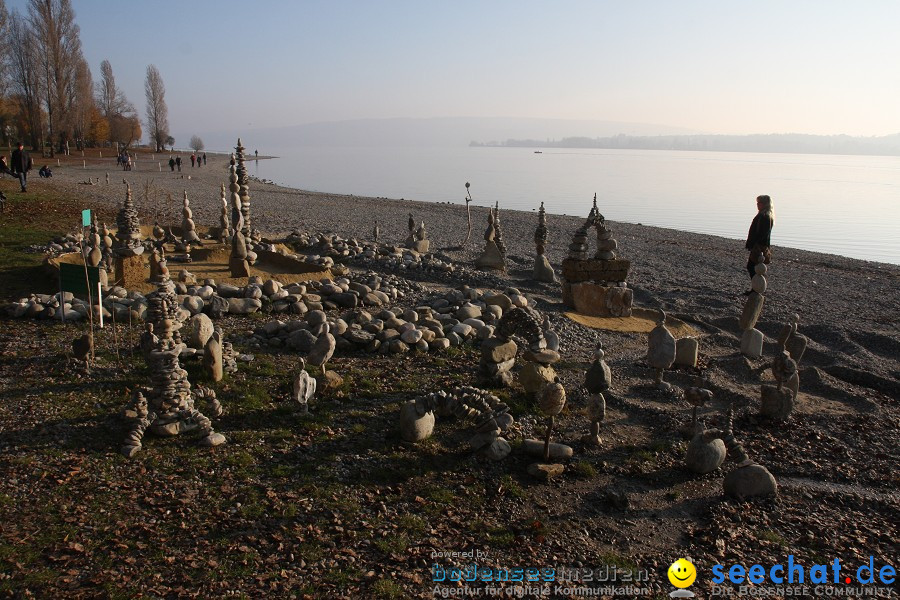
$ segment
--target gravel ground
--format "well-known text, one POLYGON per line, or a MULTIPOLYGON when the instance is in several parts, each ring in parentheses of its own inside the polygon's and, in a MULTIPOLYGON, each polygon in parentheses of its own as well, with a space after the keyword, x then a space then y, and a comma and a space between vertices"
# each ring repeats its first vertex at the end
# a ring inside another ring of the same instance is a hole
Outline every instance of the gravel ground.
MULTIPOLYGON (((35 498, 22 498, 17 482, 0 484, 0 491, 17 502, 0 504, 8 539, 41 527, 40 507, 58 496, 56 482, 67 481, 78 499, 98 485, 66 474, 75 462, 100 472, 114 464, 139 509, 109 525, 118 531, 149 515, 161 522, 137 522, 152 543, 167 544, 164 509, 215 519, 229 551, 221 550, 209 534, 173 547, 182 568, 199 554, 221 563, 238 548, 252 567, 203 586, 204 593, 291 596, 294 581, 316 586, 306 597, 433 597, 429 571, 436 551, 483 548, 490 566, 594 567, 617 562, 651 570, 651 582, 678 556, 690 556, 705 574, 713 564, 783 562, 787 553, 808 564, 839 558, 854 569, 874 554, 877 565, 896 557, 900 373, 900 267, 776 246, 763 315, 757 327, 767 335, 764 358, 750 361, 739 354, 738 320, 748 285, 742 241, 610 221, 622 257, 631 260, 636 305, 666 310, 700 330, 700 368, 667 371, 665 379, 682 388, 703 380, 716 399, 702 414, 711 425, 729 403, 736 407, 735 431, 750 456, 770 469, 781 485, 778 498, 747 502, 722 501, 720 472, 695 478, 681 466, 688 405, 653 386, 646 356, 646 335, 590 330, 563 317, 558 286, 529 282, 536 214, 512 211, 500 213, 510 268, 508 276, 487 275, 468 268, 481 248, 487 210, 473 207, 473 234, 467 250, 454 250, 467 234, 464 206, 310 193, 253 181, 251 188, 253 225, 273 237, 296 228, 368 238, 377 218, 383 241, 403 242, 408 214, 425 223, 433 246, 460 266, 452 276, 408 273, 426 286, 517 287, 548 315, 561 338, 560 376, 569 393, 569 406, 558 422, 553 439, 573 445, 577 454, 558 483, 536 484, 523 476, 529 459, 515 453, 500 464, 487 464, 453 450, 465 437, 458 425, 438 425, 434 446, 403 448, 387 435, 394 413, 383 410, 384 398, 359 393, 329 404, 324 431, 282 414, 284 430, 271 430, 269 413, 255 408, 225 420, 222 429, 230 439, 218 457, 197 459, 220 472, 222 508, 254 486, 266 489, 265 514, 209 510, 186 493, 213 494, 183 462, 195 449, 173 455, 183 444, 150 442, 146 450, 149 475, 141 462, 121 462, 105 437, 115 437, 120 426, 110 415, 121 400, 119 380, 130 375, 108 366, 98 406, 81 402, 62 367, 47 368, 46 336, 64 337, 59 327, 1 322, 0 388, 22 399, 0 409, 5 464, 18 481, 35 486, 35 498), (774 337, 793 312, 810 343, 800 367, 798 406, 788 423, 773 424, 758 418, 759 384, 773 381, 768 366, 775 349, 774 337), (246 454, 282 469, 320 470, 325 445, 334 489, 311 504, 304 486, 296 518, 279 517, 298 484, 267 474, 249 487, 237 472, 246 454), (583 374, 597 340, 603 341, 613 376, 601 448, 587 448, 578 440, 587 430, 583 374), (66 399, 86 416, 41 423, 60 408, 25 386, 44 377, 65 387, 66 399), (317 535, 329 549, 323 559, 294 560, 317 535), (402 549, 360 540, 392 540, 400 530, 409 543, 402 549), (367 473, 374 471, 388 481, 401 472, 399 484, 371 486, 367 473), (348 567, 365 574, 346 585, 333 573, 348 567), (375 589, 375 579, 396 581, 403 590, 392 596, 388 585, 375 589), (148 504, 143 485, 158 491, 163 500, 148 504), (59 444, 47 435, 69 440, 58 455, 46 450, 59 444), (447 486, 456 500, 446 501, 435 480, 447 486), (409 523, 410 515, 421 515, 427 523, 409 523)), ((75 193, 97 207, 114 205, 124 197, 123 177, 132 184, 138 209, 149 222, 178 223, 181 194, 187 190, 198 226, 217 224, 226 159, 212 154, 208 166, 173 173, 149 170, 144 159, 133 172, 110 171, 111 184, 84 185, 89 176, 102 180, 114 162, 89 161, 86 168, 61 166, 51 181, 36 180, 29 186, 75 193)), ((44 553, 76 561, 74 579, 94 577, 118 590, 136 589, 161 597, 186 595, 215 565, 159 581, 160 561, 139 547, 87 548, 107 561, 121 552, 132 562, 111 570, 83 558, 68 538, 44 553), (133 559, 152 561, 147 569, 137 568, 133 559)), ((474 368, 478 357, 472 352, 447 361, 415 355, 386 366, 371 356, 336 357, 333 368, 346 373, 376 373, 392 391, 428 368, 436 386, 474 368)), ((548 215, 550 261, 557 270, 580 218, 548 215)), ((288 381, 273 366, 273 376, 259 365, 251 383, 285 396, 288 381)), ((71 513, 89 523, 101 520, 77 499, 73 510, 55 509, 66 524, 71 513)), ((518 423, 521 433, 540 433, 541 422, 527 415, 518 423)), ((225 323, 227 331, 240 332, 256 327, 236 319, 225 323)), ((297 357, 275 354, 257 360, 286 365, 297 357)), ((32 585, 40 591, 67 589, 57 580, 32 585)), ((413 293, 404 300, 413 307, 423 294, 413 293)), ((709 592, 708 578, 693 589, 709 592)))

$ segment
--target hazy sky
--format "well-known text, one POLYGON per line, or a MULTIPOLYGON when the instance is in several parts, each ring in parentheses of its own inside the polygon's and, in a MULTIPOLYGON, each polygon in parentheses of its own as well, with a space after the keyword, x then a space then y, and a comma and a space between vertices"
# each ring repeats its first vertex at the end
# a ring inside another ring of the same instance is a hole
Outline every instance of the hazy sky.
MULTIPOLYGON (((462 116, 567 118, 656 123, 714 133, 800 133, 878 135, 900 132, 900 1, 894 0, 695 0, 635 1, 361 0, 284 1, 180 0, 170 2, 73 0, 85 55, 97 80, 102 59, 110 60, 118 82, 144 118, 143 78, 149 62, 158 66, 166 85, 172 132, 252 128, 360 118, 462 116)), ((25 0, 7 0, 7 7, 24 11, 25 0)))

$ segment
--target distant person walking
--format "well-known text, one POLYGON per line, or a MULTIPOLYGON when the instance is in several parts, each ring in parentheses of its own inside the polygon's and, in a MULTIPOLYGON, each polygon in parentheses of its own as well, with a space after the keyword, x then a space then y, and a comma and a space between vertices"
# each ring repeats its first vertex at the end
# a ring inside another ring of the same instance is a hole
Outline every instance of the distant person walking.
POLYGON ((194 168, 196 164, 196 154, 192 153, 190 157, 191 163, 192 168, 194 168))
POLYGON ((181 172, 181 169, 182 161, 180 156, 178 156, 175 160, 178 172, 181 172))
POLYGON ((168 162, 171 171, 174 172, 175 168, 175 161, 174 157, 170 157, 169 161, 168 162))
POLYGON ((258 150, 253 151, 255 152, 255 157, 257 161, 258 159, 258 150))
POLYGON ((206 165, 207 163, 207 156, 205 152, 204 152, 202 156, 203 164, 206 165))
POLYGON ((17 149, 12 152, 10 168, 14 176, 18 177, 21 187, 21 192, 27 192, 27 173, 32 167, 32 161, 28 152, 24 150, 23 142, 18 142, 17 149))
POLYGON ((774 225, 774 208, 771 198, 767 195, 761 195, 756 198, 758 212, 752 221, 745 246, 750 253, 747 265, 747 269, 751 278, 755 275, 755 267, 761 255, 764 259, 764 263, 769 264, 771 258, 770 239, 772 229, 774 225))

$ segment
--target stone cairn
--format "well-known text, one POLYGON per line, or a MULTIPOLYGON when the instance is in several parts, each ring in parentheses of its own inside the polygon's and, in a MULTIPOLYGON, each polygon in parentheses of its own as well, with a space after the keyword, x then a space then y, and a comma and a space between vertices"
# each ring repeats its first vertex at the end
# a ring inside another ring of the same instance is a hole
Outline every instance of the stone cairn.
POLYGON ((761 255, 755 269, 755 274, 751 280, 751 291, 747 298, 739 323, 742 333, 740 349, 743 355, 753 359, 760 358, 762 354, 764 337, 761 331, 755 328, 763 307, 765 298, 764 294, 767 288, 767 281, 765 276, 768 271, 761 255))
POLYGON ((585 374, 584 386, 589 393, 588 406, 588 415, 591 421, 590 433, 582 438, 583 443, 589 446, 599 446, 602 442, 600 435, 600 423, 604 420, 606 412, 606 404, 603 392, 609 390, 611 383, 611 371, 608 365, 603 359, 605 354, 602 348, 602 343, 598 341, 594 356, 594 361, 585 374))
POLYGON ((117 224, 118 230, 116 236, 118 243, 115 250, 117 256, 122 257, 140 256, 144 250, 141 238, 140 226, 137 212, 134 206, 131 189, 129 185, 126 189, 126 198, 117 216, 117 224))
POLYGON ((301 357, 298 371, 293 380, 292 393, 292 401, 297 404, 300 414, 306 414, 309 410, 308 406, 310 400, 314 397, 317 387, 317 382, 305 369, 306 361, 301 357))
POLYGON ((196 231, 195 224, 192 218, 192 211, 190 207, 187 192, 184 190, 183 201, 183 206, 182 211, 183 215, 182 224, 182 241, 186 244, 191 244, 202 243, 196 231))
POLYGON ((734 498, 740 499, 777 494, 777 483, 773 475, 763 466, 758 464, 751 460, 733 434, 733 409, 729 408, 727 415, 726 426, 724 430, 708 430, 703 434, 708 440, 717 437, 721 439, 733 461, 737 462, 737 468, 726 474, 723 484, 725 494, 734 498))
POLYGON ((115 249, 115 279, 117 284, 129 288, 141 283, 145 280, 143 260, 140 256, 144 251, 138 215, 133 203, 131 187, 127 186, 125 200, 117 216, 117 245, 115 249))
POLYGON ((430 246, 430 242, 427 238, 427 232, 423 220, 417 228, 410 212, 408 224, 409 234, 405 242, 406 247, 420 254, 425 254, 429 252, 430 246))
POLYGON ((496 241, 498 230, 496 226, 496 218, 493 210, 488 210, 488 226, 485 231, 484 237, 485 241, 485 248, 481 255, 475 261, 476 268, 484 270, 493 270, 505 272, 506 270, 505 255, 500 249, 496 241))
POLYGON ((648 337, 648 348, 647 361, 656 373, 655 382, 661 391, 671 391, 671 385, 663 380, 665 370, 671 367, 675 360, 676 352, 676 342, 674 337, 665 325, 666 315, 664 311, 660 311, 656 326, 650 333, 648 337))
POLYGON ((778 349, 770 368, 778 385, 774 386, 765 384, 761 386, 761 402, 760 413, 764 416, 778 420, 786 420, 793 411, 799 389, 799 373, 798 364, 804 353, 808 342, 807 338, 797 332, 800 315, 794 314, 791 319, 782 329, 778 338, 778 349))
POLYGON ((500 253, 504 261, 506 260, 507 252, 502 236, 502 229, 500 225, 499 201, 497 201, 493 210, 495 234, 495 242, 500 253))
MULTIPOLYGON (((247 244, 247 261, 249 265, 255 264, 257 257, 253 247, 252 241, 254 237, 251 226, 249 179, 244 159, 244 148, 239 137, 237 143, 234 156, 236 163, 235 170, 239 187, 240 212, 242 217, 241 226, 242 233, 247 244)), ((238 228, 235 219, 231 219, 235 222, 235 228, 238 228)))
POLYGON ((101 239, 101 249, 103 257, 102 261, 104 270, 107 272, 113 271, 114 267, 114 244, 112 235, 106 223, 105 222, 101 224, 99 232, 101 239))
POLYGON ((686 448, 685 463, 688 469, 698 474, 705 474, 717 470, 725 460, 727 452, 725 444, 719 436, 708 436, 704 427, 697 417, 697 410, 712 400, 713 394, 711 390, 695 386, 685 389, 683 397, 692 407, 692 420, 690 430, 691 440, 686 448))
POLYGON ((554 283, 557 281, 555 273, 549 261, 545 255, 545 250, 548 239, 548 232, 546 224, 546 215, 543 201, 538 212, 538 225, 535 231, 534 238, 536 249, 535 262, 532 277, 536 281, 550 283, 554 283))
POLYGON ((379 240, 380 231, 377 220, 375 220, 372 234, 374 243, 377 244, 379 240))
MULTIPOLYGON (((146 331, 142 334, 140 344, 151 371, 151 388, 136 390, 124 413, 133 420, 132 430, 128 435, 121 450, 126 457, 132 457, 141 449, 143 436, 146 430, 162 436, 173 436, 199 427, 204 435, 200 443, 206 446, 215 446, 226 442, 225 437, 213 431, 210 420, 195 408, 187 373, 180 365, 179 357, 185 346, 181 339, 177 300, 167 267, 162 264, 162 281, 155 292, 148 296, 148 322, 146 331)), ((210 405, 213 413, 221 413, 221 406, 209 389, 202 394, 210 405)))
POLYGON ((627 287, 626 281, 630 268, 630 261, 618 258, 616 254, 617 244, 598 209, 595 193, 592 208, 584 224, 576 231, 570 244, 568 257, 562 262, 562 302, 582 314, 600 316, 626 317, 631 315, 633 300, 633 291, 627 287), (597 235, 597 250, 593 258, 588 258, 588 231, 591 227, 595 228, 597 235))
POLYGON ((476 423, 475 434, 468 440, 468 446, 472 451, 476 451, 493 460, 500 460, 508 456, 511 451, 510 444, 502 436, 514 422, 514 418, 509 413, 509 407, 495 396, 483 390, 468 386, 462 386, 446 391, 435 392, 421 396, 407 402, 401 406, 399 417, 399 427, 401 438, 407 442, 419 442, 431 436, 434 427, 436 415, 441 417, 454 416, 461 419, 468 418, 476 423))
POLYGON ((543 462, 529 464, 527 468, 528 473, 536 478, 546 480, 559 475, 565 470, 562 464, 551 463, 551 459, 567 458, 572 456, 572 448, 563 444, 552 444, 551 439, 555 418, 563 409, 566 403, 566 393, 558 377, 553 382, 546 385, 539 399, 539 408, 548 417, 545 438, 542 444, 539 440, 524 440, 523 447, 526 453, 533 454, 539 452, 543 462))
POLYGON ((249 267, 247 238, 244 232, 242 205, 240 194, 240 187, 235 156, 232 155, 229 166, 229 188, 231 195, 232 221, 233 227, 230 261, 230 273, 233 278, 250 277, 249 267))
POLYGON ((220 191, 221 209, 218 238, 221 243, 225 243, 229 239, 231 235, 228 212, 228 203, 226 195, 226 188, 224 183, 222 183, 220 191))

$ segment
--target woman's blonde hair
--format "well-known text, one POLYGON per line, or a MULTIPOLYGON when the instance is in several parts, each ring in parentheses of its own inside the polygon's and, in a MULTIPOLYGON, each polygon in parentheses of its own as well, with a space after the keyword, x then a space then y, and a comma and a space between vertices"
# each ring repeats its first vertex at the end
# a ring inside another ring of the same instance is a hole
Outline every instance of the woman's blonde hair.
POLYGON ((769 195, 761 195, 757 197, 757 201, 762 203, 762 208, 774 221, 774 205, 769 195))

